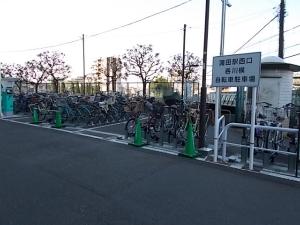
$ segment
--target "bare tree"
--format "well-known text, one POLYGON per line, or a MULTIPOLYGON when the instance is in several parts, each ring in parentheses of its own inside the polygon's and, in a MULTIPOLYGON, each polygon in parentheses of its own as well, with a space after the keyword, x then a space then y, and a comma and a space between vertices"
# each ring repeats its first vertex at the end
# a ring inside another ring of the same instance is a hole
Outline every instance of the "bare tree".
POLYGON ((151 81, 158 72, 162 72, 163 69, 159 58, 159 53, 153 53, 153 50, 152 45, 139 45, 140 44, 137 45, 131 49, 127 49, 126 53, 123 56, 124 63, 123 64, 126 71, 126 76, 131 75, 137 76, 138 77, 142 80, 143 86, 143 96, 147 95, 146 94, 146 88, 147 82, 151 81))
POLYGON ((87 76, 89 77, 92 82, 96 82, 96 86, 95 91, 98 92, 101 90, 100 86, 102 82, 103 78, 107 75, 105 75, 106 67, 104 64, 104 62, 103 58, 99 57, 95 62, 95 64, 93 64, 91 68, 93 71, 92 73, 87 76))
POLYGON ((112 84, 112 89, 115 93, 116 89, 116 81, 117 79, 122 77, 126 77, 126 75, 121 73, 121 70, 123 66, 120 58, 112 57, 107 57, 106 60, 100 58, 96 60, 94 65, 92 66, 92 70, 94 71, 91 75, 92 79, 97 82, 102 81, 104 77, 106 80, 107 91, 109 91, 111 82, 112 84))
MULTIPOLYGON (((201 60, 196 56, 192 53, 188 52, 186 52, 185 65, 184 71, 185 76, 185 80, 188 80, 195 81, 199 79, 199 75, 197 73, 199 69, 200 63, 201 65, 201 60)), ((168 63, 167 70, 171 76, 171 77, 181 81, 182 77, 182 70, 183 58, 181 54, 178 54, 173 56, 171 60, 166 63, 168 63)))
POLYGON ((11 65, 7 64, 0 62, 0 73, 2 78, 9 76, 11 75, 8 75, 12 73, 11 72, 10 66, 11 65))
POLYGON ((28 83, 29 79, 28 80, 28 75, 26 72, 26 68, 23 66, 19 64, 7 64, 1 63, 0 68, 0 73, 4 76, 10 77, 17 78, 16 82, 15 83, 18 88, 20 93, 21 93, 22 89, 22 84, 24 83, 28 83))
POLYGON ((113 57, 111 63, 113 64, 111 65, 112 71, 112 91, 115 92, 116 92, 116 82, 118 78, 126 78, 126 75, 121 73, 121 71, 123 67, 123 66, 122 62, 120 58, 117 58, 113 57))
POLYGON ((25 72, 29 79, 29 82, 35 86, 35 90, 36 94, 38 92, 38 88, 40 84, 46 81, 49 75, 48 76, 47 70, 45 70, 43 66, 41 61, 33 60, 25 62, 26 68, 25 72))
POLYGON ((53 83, 55 92, 58 92, 59 85, 59 81, 65 80, 70 72, 70 66, 66 65, 65 61, 63 59, 65 55, 63 53, 46 51, 37 55, 37 59, 32 60, 25 63, 25 74, 28 78, 29 82, 35 86, 35 92, 39 91, 38 90, 38 86, 45 81, 50 78, 53 83))
POLYGON ((105 76, 105 72, 106 68, 104 65, 104 60, 101 58, 100 58, 95 61, 95 65, 94 63, 91 68, 92 68, 93 72, 93 73, 88 76, 92 81, 97 82, 101 82, 104 76, 105 76))
POLYGON ((55 92, 58 92, 59 84, 59 82, 65 80, 68 76, 70 72, 70 66, 66 64, 64 60, 65 54, 60 52, 51 52, 47 51, 41 53, 37 55, 38 57, 38 61, 40 61, 40 68, 41 70, 46 72, 51 79, 53 83, 55 92))

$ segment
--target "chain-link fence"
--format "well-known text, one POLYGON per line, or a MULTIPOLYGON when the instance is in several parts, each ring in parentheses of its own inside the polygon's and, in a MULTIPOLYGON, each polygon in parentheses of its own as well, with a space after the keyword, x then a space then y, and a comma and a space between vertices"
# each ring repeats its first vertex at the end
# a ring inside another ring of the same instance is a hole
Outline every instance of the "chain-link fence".
MULTIPOLYGON (((40 93, 53 93, 57 92, 59 93, 82 94, 93 95, 99 92, 112 92, 112 86, 105 83, 85 83, 85 89, 83 82, 60 82, 58 86, 58 91, 52 83, 42 83, 38 85, 37 92, 40 93)), ((181 96, 182 90, 182 86, 181 82, 147 82, 145 87, 145 95, 152 97, 161 97, 168 94, 176 92, 181 96)), ((143 95, 143 82, 117 82, 116 84, 115 91, 130 96, 143 95)), ((198 82, 187 82, 184 86, 184 97, 189 100, 192 99, 197 100, 200 92, 200 87, 198 82)), ((15 93, 19 93, 20 91, 24 93, 36 93, 35 85, 23 83, 21 89, 15 85, 15 93)))
MULTIPOLYGON (((171 94, 177 92, 181 97, 182 91, 182 82, 146 82, 146 88, 145 92, 147 96, 160 98, 160 97, 171 94)), ((125 95, 132 96, 143 96, 143 82, 117 82, 115 87, 116 91, 125 95)), ((66 93, 80 95, 84 95, 84 86, 82 82, 60 82, 58 86, 58 93, 66 93)), ((196 82, 187 82, 184 86, 184 98, 190 100, 198 101, 200 94, 200 83, 196 82)), ((99 92, 112 92, 112 86, 105 83, 97 82, 99 83, 93 82, 95 83, 85 83, 85 95, 94 95, 99 92)), ((236 92, 223 92, 221 102, 222 105, 235 106, 236 102, 236 92)), ((54 85, 51 83, 41 83, 37 88, 38 93, 53 93, 57 92, 54 85)), ((33 84, 29 84, 23 83, 20 90, 20 86, 14 86, 14 93, 20 93, 20 91, 24 93, 35 93, 35 87, 33 84)), ((300 106, 300 88, 293 90, 292 95, 292 103, 295 105, 300 106)), ((211 103, 215 103, 215 92, 208 92, 207 95, 207 102, 211 103)))

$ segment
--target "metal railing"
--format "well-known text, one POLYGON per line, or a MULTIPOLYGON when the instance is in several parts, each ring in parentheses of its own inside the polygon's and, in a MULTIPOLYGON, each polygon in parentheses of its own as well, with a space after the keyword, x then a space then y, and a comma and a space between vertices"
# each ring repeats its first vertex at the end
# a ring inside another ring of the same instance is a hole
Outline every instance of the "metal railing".
MULTIPOLYGON (((231 145, 232 146, 250 148, 250 145, 246 145, 229 142, 227 140, 228 130, 233 127, 247 128, 250 129, 251 125, 252 124, 233 123, 229 123, 222 129, 217 138, 217 140, 215 140, 215 143, 218 143, 219 140, 222 136, 222 145, 223 143, 222 150, 222 161, 224 162, 226 161, 226 157, 227 145, 231 145)), ((271 152, 281 154, 295 156, 296 158, 296 167, 295 176, 298 177, 298 172, 299 152, 299 148, 297 148, 297 153, 265 148, 255 146, 254 149, 271 152)), ((255 129, 260 128, 258 129, 272 130, 284 132, 294 133, 298 134, 299 130, 298 129, 290 128, 274 127, 270 126, 254 125, 255 129)), ((218 154, 218 145, 214 145, 214 154, 218 154)), ((218 121, 217 128, 218 128, 222 120, 221 117, 218 121)), ((253 168, 253 164, 251 165, 252 162, 249 163, 249 168, 253 168)))
POLYGON ((218 117, 217 123, 215 124, 214 143, 214 162, 217 162, 218 152, 218 150, 219 140, 222 135, 225 125, 225 117, 223 114, 219 119, 218 117), (221 133, 220 130, 220 123, 221 125, 221 133))

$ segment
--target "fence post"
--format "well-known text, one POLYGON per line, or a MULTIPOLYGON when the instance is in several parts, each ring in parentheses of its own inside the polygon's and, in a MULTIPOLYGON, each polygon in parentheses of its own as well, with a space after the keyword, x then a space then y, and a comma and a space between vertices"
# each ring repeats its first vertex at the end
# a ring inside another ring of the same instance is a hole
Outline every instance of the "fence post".
MULTIPOLYGON (((243 165, 245 169, 246 167, 248 155, 248 148, 244 146, 242 146, 241 149, 241 162, 243 165)), ((242 132, 241 144, 243 145, 247 145, 246 130, 246 128, 241 128, 243 129, 242 132)))

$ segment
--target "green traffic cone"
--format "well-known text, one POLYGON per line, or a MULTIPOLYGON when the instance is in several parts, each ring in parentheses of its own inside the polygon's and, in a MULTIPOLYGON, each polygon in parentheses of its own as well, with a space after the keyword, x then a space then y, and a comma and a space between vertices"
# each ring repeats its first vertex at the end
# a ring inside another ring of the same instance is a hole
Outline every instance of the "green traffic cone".
POLYGON ((57 128, 62 128, 63 127, 62 122, 61 112, 60 111, 56 111, 55 116, 55 125, 52 127, 57 128))
POLYGON ((143 143, 142 134, 141 123, 139 119, 137 117, 135 127, 135 131, 134 142, 132 143, 128 143, 131 145, 139 147, 146 145, 146 143, 143 143))
POLYGON ((187 127, 187 139, 185 144, 185 148, 183 153, 179 153, 180 156, 186 156, 184 157, 194 158, 198 156, 198 154, 195 148, 194 139, 192 123, 189 120, 187 127))
POLYGON ((39 123, 38 112, 37 113, 37 108, 34 108, 33 111, 32 123, 34 124, 38 124, 39 123))

